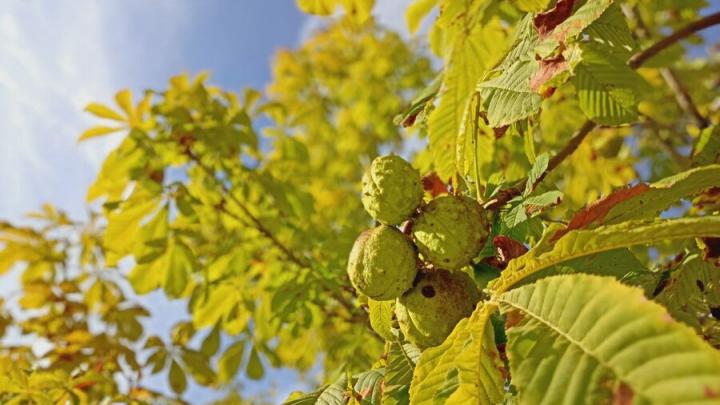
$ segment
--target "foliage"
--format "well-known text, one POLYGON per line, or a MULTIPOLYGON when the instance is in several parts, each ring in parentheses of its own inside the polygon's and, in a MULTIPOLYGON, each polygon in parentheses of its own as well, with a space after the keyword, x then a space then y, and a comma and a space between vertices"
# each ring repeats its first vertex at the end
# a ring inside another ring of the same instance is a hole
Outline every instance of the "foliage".
MULTIPOLYGON (((82 133, 81 140, 122 133, 86 195, 95 212, 85 221, 71 219, 48 203, 25 224, 0 223, 0 273, 20 274, 20 290, 0 301, 0 402, 76 403, 178 401, 191 382, 212 387, 232 387, 233 382, 264 378, 274 367, 289 367, 304 372, 319 364, 324 384, 314 392, 291 394, 288 404, 406 403, 714 403, 720 396, 720 199, 720 157, 717 53, 690 59, 686 45, 701 43, 702 37, 675 34, 700 17, 704 1, 520 0, 508 1, 415 0, 406 12, 411 41, 376 25, 371 15, 373 1, 298 0, 302 11, 335 16, 298 49, 279 51, 273 65, 273 80, 266 91, 247 90, 240 95, 209 85, 207 75, 173 77, 165 90, 148 90, 138 99, 125 89, 116 94, 115 107, 93 102, 86 110, 105 122, 82 133), (425 203, 444 193, 476 200, 491 221, 490 237, 470 264, 458 270, 473 276, 483 298, 468 318, 460 320, 441 344, 421 350, 408 343, 398 327, 393 301, 375 301, 354 291, 345 271, 353 240, 372 223, 360 204, 361 175, 379 153, 402 152, 414 144, 413 166, 424 176, 425 203), (156 291, 187 303, 189 317, 164 336, 148 336, 141 321, 150 313, 132 297, 156 291), (144 376, 165 372, 174 399, 146 388, 144 376), (648 59, 645 52, 659 42, 661 50, 648 59), (28 339, 45 342, 40 351, 28 339), (431 58, 442 68, 433 73, 431 58)), ((224 402, 243 403, 247 400, 232 392, 224 402)), ((720 21, 704 16, 710 26, 720 21)))

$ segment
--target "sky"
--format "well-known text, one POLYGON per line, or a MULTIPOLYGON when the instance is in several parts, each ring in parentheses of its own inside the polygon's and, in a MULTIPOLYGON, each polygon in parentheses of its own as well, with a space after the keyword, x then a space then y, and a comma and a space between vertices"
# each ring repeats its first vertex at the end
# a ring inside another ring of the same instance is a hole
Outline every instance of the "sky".
MULTIPOLYGON (((226 89, 239 91, 248 86, 262 89, 269 81, 272 56, 277 49, 295 47, 322 23, 322 19, 301 14, 292 0, 9 0, 0 0, 0 219, 19 220, 27 212, 48 201, 80 218, 85 214, 84 196, 105 156, 121 138, 113 136, 79 144, 75 141, 80 133, 96 121, 82 110, 91 100, 111 104, 115 91, 127 87, 138 94, 146 88, 163 88, 168 78, 182 72, 197 73, 206 69, 212 73, 211 82, 226 89)), ((140 299, 153 309, 153 317, 147 324, 157 332, 168 331, 176 320, 187 317, 183 301, 167 302, 160 292, 140 299)), ((381 22, 407 35, 404 23, 404 9, 411 0, 384 0, 378 2, 375 12, 381 22)), ((260 392, 274 385, 282 388, 278 395, 281 399, 289 390, 303 388, 296 374, 286 370, 271 372, 267 380, 245 385, 248 392, 260 392)), ((194 385, 186 398, 193 402, 204 402, 214 395, 194 385)), ((165 389, 164 376, 151 381, 155 388, 165 389)), ((720 10, 720 0, 713 0, 713 10, 720 10)))
MULTIPOLYGON (((0 5, 0 219, 16 221, 45 202, 50 202, 79 219, 86 214, 84 196, 107 153, 120 141, 121 135, 80 143, 76 141, 80 133, 97 121, 82 109, 92 101, 111 104, 116 90, 128 88, 138 95, 146 88, 162 89, 171 76, 184 72, 192 74, 207 70, 212 74, 211 82, 225 89, 239 91, 248 86, 263 89, 271 78, 270 64, 276 49, 297 47, 312 31, 322 25, 322 19, 301 14, 293 0, 73 0, 55 1, 1 0, 0 5)), ((188 319, 184 301, 168 302, 160 292, 138 298, 153 311, 153 317, 145 323, 151 332, 166 334, 177 320, 188 319)), ((293 389, 307 388, 296 373, 286 370, 270 372, 265 381, 244 384, 244 391, 252 395, 278 386, 278 399, 283 399, 293 389)), ((378 5, 376 11, 381 21, 399 30, 404 30, 403 11, 409 0, 390 0, 378 5)), ((192 385, 186 396, 192 403, 203 403, 217 396, 208 390, 192 385)), ((17 287, 12 276, 5 276, 0 284, 0 293, 17 287)), ((165 375, 150 379, 152 387, 166 391, 165 375)))

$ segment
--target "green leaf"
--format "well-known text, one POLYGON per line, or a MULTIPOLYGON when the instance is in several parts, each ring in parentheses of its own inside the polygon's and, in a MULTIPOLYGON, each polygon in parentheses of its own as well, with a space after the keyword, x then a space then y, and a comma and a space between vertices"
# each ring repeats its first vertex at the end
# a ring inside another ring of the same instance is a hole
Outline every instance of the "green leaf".
POLYGON ((346 405, 348 395, 347 388, 347 378, 344 375, 332 384, 323 387, 313 393, 301 395, 300 396, 294 395, 284 402, 283 405, 346 405))
POLYGON ((372 327, 381 337, 387 341, 391 341, 395 338, 392 332, 392 319, 393 315, 394 301, 377 301, 372 299, 368 299, 370 323, 372 327))
POLYGON ((508 353, 514 385, 518 388, 520 403, 711 403, 708 392, 720 392, 720 354, 704 342, 689 328, 673 321, 663 307, 644 298, 641 290, 625 286, 610 278, 585 275, 551 277, 506 293, 498 298, 502 311, 507 315, 508 353))
POLYGON ((533 191, 538 178, 544 174, 547 169, 549 161, 549 156, 546 152, 537 157, 529 173, 523 194, 524 197, 526 197, 533 191))
POLYGON ((695 168, 663 179, 651 184, 649 190, 632 198, 623 201, 611 208, 602 222, 608 224, 637 219, 648 219, 656 216, 660 212, 682 199, 693 195, 720 184, 720 165, 715 164, 707 166, 695 168))
POLYGON ((701 166, 716 163, 720 163, 720 126, 714 125, 702 130, 694 147, 692 157, 692 162, 693 166, 701 166))
POLYGON ((162 347, 157 350, 150 356, 149 356, 147 362, 146 360, 146 365, 152 365, 151 373, 155 374, 159 372, 164 368, 167 361, 167 351, 162 347))
POLYGON ((239 290, 244 286, 230 282, 225 282, 216 286, 210 287, 207 296, 197 300, 194 304, 192 312, 193 318, 193 323, 196 328, 203 328, 212 326, 226 317, 238 304, 242 298, 239 290))
POLYGON ((487 113, 488 122, 491 127, 496 128, 508 125, 538 112, 543 98, 530 88, 530 79, 538 69, 538 63, 534 60, 519 60, 513 63, 496 78, 479 83, 477 89, 481 94, 487 113))
POLYGON ((657 284, 658 274, 648 270, 628 248, 621 248, 574 259, 538 272, 524 279, 518 285, 526 285, 543 278, 555 275, 582 273, 603 276, 611 276, 628 285, 642 287, 649 297, 657 284))
POLYGON ((555 190, 553 191, 549 191, 539 195, 526 197, 523 201, 523 205, 527 211, 532 212, 536 211, 539 209, 547 207, 558 204, 563 197, 563 193, 559 191, 555 190))
POLYGON ((186 390, 187 386, 187 379, 183 371, 177 362, 173 360, 171 364, 168 376, 170 386, 174 392, 178 394, 182 394, 186 390))
POLYGON ((264 374, 264 368, 261 361, 258 352, 254 346, 250 354, 246 368, 246 373, 249 378, 253 380, 259 380, 263 378, 264 374))
POLYGON ((438 403, 451 404, 494 404, 500 402, 504 395, 504 384, 501 372, 502 364, 496 350, 492 326, 489 321, 489 317, 497 308, 493 305, 480 303, 469 318, 461 320, 447 339, 439 346, 426 349, 421 355, 414 372, 410 393, 411 404, 434 404, 438 403))
POLYGON ((210 333, 206 336, 202 343, 201 348, 202 353, 208 356, 213 356, 218 351, 220 343, 220 325, 218 322, 213 328, 210 333))
POLYGON ((411 344, 407 343, 394 342, 391 346, 385 376, 386 383, 390 384, 409 385, 412 380, 413 371, 421 355, 421 351, 411 344))
POLYGON ((642 79, 639 75, 627 66, 625 59, 605 50, 598 45, 590 44, 582 44, 582 60, 575 68, 575 75, 573 81, 577 89, 579 105, 587 117, 598 124, 607 125, 616 125, 630 123, 637 120, 637 101, 635 91, 642 79))
MULTIPOLYGON (((702 326, 712 324, 712 317, 708 316, 711 312, 711 308, 720 307, 720 270, 711 263, 703 260, 699 254, 692 254, 685 258, 676 269, 671 270, 666 286, 656 298, 656 301, 664 305, 675 319, 695 328, 698 334, 711 334, 712 328, 704 328, 702 326)), ((720 329, 714 333, 720 338, 720 329)))
POLYGON ((620 7, 617 3, 612 3, 600 17, 587 27, 585 31, 591 41, 603 44, 605 49, 610 49, 614 52, 628 54, 634 51, 637 46, 630 29, 620 7))
POLYGON ((208 358, 203 353, 193 350, 187 349, 183 349, 181 355, 182 360, 186 368, 197 382, 202 385, 209 385, 214 381, 215 373, 209 365, 208 358))
POLYGON ((434 157, 435 168, 440 179, 447 180, 455 173, 456 169, 463 170, 458 165, 456 153, 456 149, 465 111, 476 84, 480 77, 499 58, 505 39, 504 33, 498 20, 493 20, 489 23, 476 28, 468 35, 462 35, 455 44, 447 66, 445 72, 442 92, 439 105, 430 115, 428 125, 428 133, 431 151, 434 157))
POLYGON ((553 266, 578 258, 625 247, 663 242, 676 239, 684 239, 703 236, 720 236, 720 216, 710 216, 695 218, 683 218, 649 221, 632 221, 599 227, 592 230, 578 230, 570 231, 554 243, 549 251, 533 249, 524 255, 510 261, 493 288, 496 292, 504 292, 520 281, 538 272, 553 266))
POLYGON ((382 403, 381 399, 383 391, 383 385, 384 369, 374 369, 362 373, 357 376, 357 381, 352 389, 361 397, 360 404, 363 405, 379 405, 382 403))
POLYGON ((195 263, 195 259, 193 254, 188 247, 178 240, 171 238, 165 255, 166 265, 164 287, 166 294, 171 297, 180 297, 185 290, 190 275, 196 267, 195 263))
POLYGON ((235 342, 229 347, 225 351, 218 361, 218 375, 219 381, 225 383, 231 381, 236 374, 242 361, 245 345, 244 341, 240 340, 235 342))
POLYGON ((404 404, 409 402, 409 390, 415 366, 420 356, 420 350, 408 343, 403 344, 397 341, 393 341, 390 346, 387 358, 387 364, 385 370, 383 401, 383 405, 398 404, 404 404))

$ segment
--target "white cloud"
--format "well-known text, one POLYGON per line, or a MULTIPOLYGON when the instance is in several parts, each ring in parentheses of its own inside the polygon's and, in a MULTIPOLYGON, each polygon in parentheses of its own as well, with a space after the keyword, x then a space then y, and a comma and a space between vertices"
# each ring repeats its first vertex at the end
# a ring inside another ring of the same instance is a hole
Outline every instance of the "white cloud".
POLYGON ((16 219, 46 201, 51 201, 77 215, 83 212, 84 193, 104 157, 117 140, 111 138, 80 145, 76 143, 77 136, 95 121, 81 110, 89 101, 110 100, 117 89, 126 85, 138 90, 150 85, 137 75, 128 74, 126 67, 143 61, 150 54, 169 63, 183 43, 180 31, 191 12, 170 0, 148 3, 143 1, 105 2, 78 0, 63 2, 35 2, 8 0, 0 4, 0 197, 0 218, 16 219), (151 26, 153 36, 143 37, 128 30, 140 26, 151 26), (143 41, 151 41, 161 49, 156 50, 143 41))

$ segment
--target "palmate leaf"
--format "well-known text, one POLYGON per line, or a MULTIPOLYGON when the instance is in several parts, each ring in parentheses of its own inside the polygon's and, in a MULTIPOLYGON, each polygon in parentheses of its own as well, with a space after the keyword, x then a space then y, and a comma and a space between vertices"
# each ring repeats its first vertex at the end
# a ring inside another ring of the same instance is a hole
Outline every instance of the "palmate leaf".
POLYGON ((592 230, 575 230, 566 234, 551 246, 549 250, 543 251, 536 248, 510 262, 493 288, 499 292, 504 292, 523 279, 541 271, 574 259, 621 248, 678 239, 683 239, 704 236, 720 236, 720 216, 702 217, 647 221, 631 221, 599 227, 592 230))
POLYGON ((704 342, 688 327, 672 320, 662 305, 646 300, 641 290, 625 286, 610 278, 584 275, 550 277, 505 293, 498 298, 501 309, 507 316, 508 354, 514 385, 518 388, 520 404, 595 403, 717 403, 720 392, 720 354, 704 342))
POLYGON ((497 308, 493 305, 479 304, 471 316, 459 322, 449 337, 439 346, 427 349, 422 354, 414 371, 410 394, 410 404, 434 404, 438 403, 451 404, 492 404, 500 402, 504 395, 503 375, 501 370, 503 366, 495 347, 493 327, 489 321, 490 316, 497 308))

